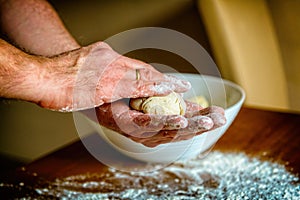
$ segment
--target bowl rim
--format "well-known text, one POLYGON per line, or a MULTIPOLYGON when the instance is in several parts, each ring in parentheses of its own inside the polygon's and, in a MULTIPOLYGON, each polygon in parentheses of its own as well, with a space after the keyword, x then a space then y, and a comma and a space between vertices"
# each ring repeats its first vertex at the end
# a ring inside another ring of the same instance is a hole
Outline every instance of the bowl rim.
POLYGON ((224 87, 226 85, 227 85, 235 89, 239 92, 241 96, 238 101, 233 104, 232 105, 227 107, 227 104, 225 110, 227 110, 238 105, 243 103, 245 101, 246 97, 246 93, 244 89, 241 86, 234 82, 230 80, 220 77, 209 75, 205 75, 193 73, 166 73, 166 74, 175 76, 182 75, 184 76, 178 78, 185 78, 185 74, 186 75, 197 78, 196 77, 198 76, 204 79, 204 80, 206 79, 220 82, 219 81, 223 82, 224 87))

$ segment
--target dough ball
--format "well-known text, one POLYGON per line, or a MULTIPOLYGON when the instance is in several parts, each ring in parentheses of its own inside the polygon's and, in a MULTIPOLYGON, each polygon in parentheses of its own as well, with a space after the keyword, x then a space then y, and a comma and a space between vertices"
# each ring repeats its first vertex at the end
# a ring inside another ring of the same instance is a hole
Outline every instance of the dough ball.
POLYGON ((131 107, 136 110, 141 111, 147 114, 169 115, 185 115, 186 105, 181 95, 177 93, 173 92, 166 96, 159 96, 144 98, 131 99, 130 104, 131 107))
POLYGON ((203 96, 197 96, 193 97, 187 100, 189 101, 197 104, 203 107, 204 108, 205 108, 209 106, 209 104, 205 97, 203 96))

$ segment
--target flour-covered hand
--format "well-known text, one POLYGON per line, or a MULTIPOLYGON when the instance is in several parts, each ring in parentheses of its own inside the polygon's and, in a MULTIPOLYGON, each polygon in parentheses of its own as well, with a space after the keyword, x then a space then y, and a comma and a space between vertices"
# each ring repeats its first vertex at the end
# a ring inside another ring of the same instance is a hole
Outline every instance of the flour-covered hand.
POLYGON ((224 125, 226 121, 223 108, 215 106, 204 108, 196 104, 186 101, 187 108, 185 116, 179 115, 161 115, 147 114, 131 109, 126 101, 121 100, 116 102, 105 104, 96 108, 96 112, 99 124, 115 131, 137 142, 149 147, 154 147, 158 145, 173 142, 190 139, 195 136, 207 131, 212 130, 224 125))
POLYGON ((45 108, 61 111, 75 111, 87 109, 99 106, 105 103, 110 103, 125 98, 132 98, 165 95, 173 91, 180 92, 185 92, 190 88, 190 84, 186 81, 171 76, 167 76, 161 73, 151 66, 141 61, 133 59, 120 55, 107 44, 103 42, 99 42, 63 54, 46 59, 46 66, 44 65, 40 69, 41 72, 38 79, 40 88, 35 100, 39 105, 45 108))

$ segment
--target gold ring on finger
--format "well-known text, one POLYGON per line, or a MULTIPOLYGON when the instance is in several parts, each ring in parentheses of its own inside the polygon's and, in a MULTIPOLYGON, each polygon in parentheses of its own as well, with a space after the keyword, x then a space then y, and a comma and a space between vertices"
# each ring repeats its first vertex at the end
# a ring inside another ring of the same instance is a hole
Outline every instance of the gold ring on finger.
POLYGON ((136 80, 140 80, 140 73, 139 69, 136 69, 136 80))

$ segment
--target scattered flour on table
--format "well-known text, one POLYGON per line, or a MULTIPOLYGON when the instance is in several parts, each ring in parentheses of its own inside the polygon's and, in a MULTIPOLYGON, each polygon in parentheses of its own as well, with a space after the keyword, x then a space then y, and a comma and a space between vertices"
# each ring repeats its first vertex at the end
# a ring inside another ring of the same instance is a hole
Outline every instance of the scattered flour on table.
POLYGON ((121 172, 110 168, 106 173, 98 174, 86 174, 67 177, 63 179, 58 179, 52 183, 52 189, 42 188, 36 189, 37 193, 51 195, 58 197, 74 199, 296 199, 300 199, 300 186, 298 177, 287 172, 284 166, 278 164, 260 160, 255 158, 250 158, 244 154, 223 153, 215 151, 204 159, 197 158, 193 160, 175 163, 158 171, 137 173, 121 172))
POLYGON ((225 153, 217 151, 212 151, 205 159, 197 158, 187 161, 177 162, 160 170, 151 172, 123 172, 112 169, 108 169, 105 173, 83 174, 57 179, 46 187, 38 187, 34 189, 36 193, 42 197, 55 197, 61 199, 150 199, 154 200, 159 199, 216 199, 266 199, 270 200, 275 199, 284 199, 293 200, 300 199, 300 187, 299 178, 287 171, 283 165, 278 164, 249 157, 242 153, 225 153))

